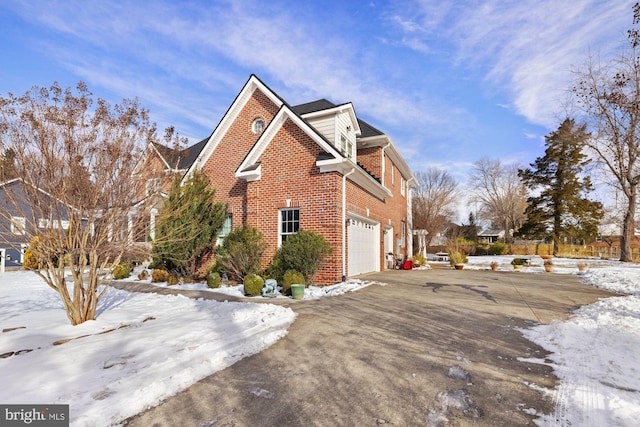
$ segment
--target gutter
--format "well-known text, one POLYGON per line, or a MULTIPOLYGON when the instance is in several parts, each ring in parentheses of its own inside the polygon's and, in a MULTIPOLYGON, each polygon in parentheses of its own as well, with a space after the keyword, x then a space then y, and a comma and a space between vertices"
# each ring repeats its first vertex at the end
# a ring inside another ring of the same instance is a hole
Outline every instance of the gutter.
POLYGON ((342 282, 346 281, 346 273, 347 269, 346 264, 346 220, 346 181, 347 177, 355 172, 355 168, 351 168, 349 172, 343 175, 342 184, 342 282))

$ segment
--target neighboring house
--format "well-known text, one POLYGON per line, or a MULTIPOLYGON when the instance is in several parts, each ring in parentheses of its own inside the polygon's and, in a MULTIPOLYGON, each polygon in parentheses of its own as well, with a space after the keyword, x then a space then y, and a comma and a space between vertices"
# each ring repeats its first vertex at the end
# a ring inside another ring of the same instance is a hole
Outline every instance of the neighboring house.
POLYGON ((196 170, 202 170, 210 179, 216 190, 216 198, 229 204, 228 230, 248 223, 261 231, 268 246, 263 261, 263 267, 271 260, 277 249, 287 237, 301 229, 317 232, 329 242, 333 251, 316 277, 316 284, 326 285, 338 282, 346 277, 385 269, 385 254, 392 252, 396 257, 411 255, 411 186, 415 180, 409 168, 387 135, 358 118, 351 103, 336 105, 324 99, 292 107, 252 74, 209 138, 200 142, 203 146, 185 175, 185 180, 196 170))
MULTIPOLYGON (((19 177, 0 183, 0 242, 0 271, 7 267, 18 267, 22 266, 25 250, 29 243, 28 237, 37 234, 36 227, 40 230, 55 229, 67 229, 69 224, 68 217, 65 213, 65 209, 61 204, 55 208, 56 212, 44 212, 34 213, 30 206, 26 201, 30 197, 25 189, 25 184, 19 177)), ((35 189, 31 191, 38 191, 43 201, 40 208, 45 209, 55 207, 56 203, 50 203, 46 201, 49 195, 40 189, 35 189)))
POLYGON ((503 238, 505 234, 503 230, 486 229, 478 234, 478 239, 480 243, 494 243, 498 241, 503 238))
POLYGON ((141 158, 131 174, 139 183, 137 192, 136 203, 131 211, 131 215, 136 215, 136 208, 143 200, 151 195, 158 195, 157 207, 151 210, 149 219, 146 223, 146 233, 130 233, 137 236, 136 241, 147 241, 147 238, 155 239, 155 220, 162 205, 162 198, 167 195, 173 181, 177 177, 182 177, 193 163, 208 139, 207 138, 186 149, 174 149, 155 142, 148 144, 141 158))

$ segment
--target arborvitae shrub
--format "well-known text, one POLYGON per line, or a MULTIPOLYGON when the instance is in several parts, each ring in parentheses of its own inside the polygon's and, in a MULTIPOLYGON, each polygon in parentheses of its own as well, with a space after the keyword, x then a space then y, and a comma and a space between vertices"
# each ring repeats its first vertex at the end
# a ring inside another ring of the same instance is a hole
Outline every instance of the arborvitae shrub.
POLYGON ((167 281, 169 274, 166 270, 162 269, 153 269, 151 277, 152 277, 151 281, 154 283, 163 282, 167 281))
POLYGON ((221 281, 221 277, 219 273, 217 272, 210 272, 207 277, 207 286, 210 288, 219 288, 220 286, 221 281))
POLYGON ((283 295, 289 295, 290 291, 291 285, 296 284, 305 284, 305 279, 303 275, 299 272, 293 269, 289 269, 284 273, 283 278, 281 282, 282 290, 283 295))
POLYGON ((260 270, 261 257, 266 247, 262 234, 257 228, 250 226, 244 226, 232 230, 225 238, 221 247, 217 248, 216 256, 217 270, 228 274, 229 276, 240 280, 247 275, 251 273, 257 274, 260 270))
POLYGON ((264 285, 264 281, 261 277, 256 274, 251 273, 244 277, 244 291, 245 295, 252 296, 257 296, 261 295, 261 292, 264 285))
POLYGON ((115 267, 113 271, 113 277, 115 280, 119 280, 124 279, 129 277, 132 271, 132 266, 130 262, 122 262, 115 267))

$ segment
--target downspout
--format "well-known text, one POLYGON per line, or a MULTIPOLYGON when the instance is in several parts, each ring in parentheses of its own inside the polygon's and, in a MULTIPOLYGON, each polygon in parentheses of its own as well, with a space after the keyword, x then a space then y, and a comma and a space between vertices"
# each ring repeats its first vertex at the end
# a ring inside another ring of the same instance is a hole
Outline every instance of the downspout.
POLYGON ((387 144, 382 147, 381 155, 382 157, 382 174, 381 172, 382 178, 382 185, 385 186, 385 178, 386 164, 384 156, 385 151, 391 144, 391 142, 388 142, 387 144))
POLYGON ((346 262, 346 222, 347 218, 346 211, 346 181, 347 177, 355 172, 355 168, 351 168, 350 172, 343 175, 342 186, 342 282, 346 281, 346 273, 347 269, 346 262))

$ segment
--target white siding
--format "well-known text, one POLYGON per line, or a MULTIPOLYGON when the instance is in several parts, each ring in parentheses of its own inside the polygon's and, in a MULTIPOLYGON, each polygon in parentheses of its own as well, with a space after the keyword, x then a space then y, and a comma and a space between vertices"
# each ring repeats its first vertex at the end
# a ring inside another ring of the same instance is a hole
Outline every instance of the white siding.
POLYGON ((335 145, 336 137, 336 121, 334 116, 324 117, 307 120, 317 131, 335 145))

